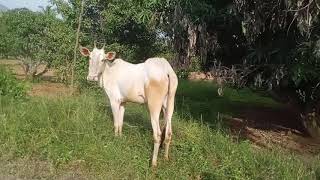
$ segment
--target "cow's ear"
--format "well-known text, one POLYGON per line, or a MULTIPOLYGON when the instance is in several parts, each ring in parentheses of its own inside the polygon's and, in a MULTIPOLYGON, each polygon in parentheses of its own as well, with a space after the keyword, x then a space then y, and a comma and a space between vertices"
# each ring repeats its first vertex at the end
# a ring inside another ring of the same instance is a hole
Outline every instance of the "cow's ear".
POLYGON ((87 56, 86 57, 90 55, 91 52, 90 51, 88 48, 80 46, 80 52, 83 56, 87 56))
POLYGON ((107 52, 106 55, 106 59, 110 61, 114 60, 116 56, 116 52, 107 52))

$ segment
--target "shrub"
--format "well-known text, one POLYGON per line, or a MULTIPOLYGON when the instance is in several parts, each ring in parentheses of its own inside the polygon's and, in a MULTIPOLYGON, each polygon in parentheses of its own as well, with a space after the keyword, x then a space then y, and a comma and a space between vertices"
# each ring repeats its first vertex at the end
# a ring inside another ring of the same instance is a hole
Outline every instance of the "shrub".
POLYGON ((0 96, 8 96, 16 98, 24 98, 26 95, 26 86, 15 78, 13 74, 3 67, 0 67, 0 96))
POLYGON ((185 69, 180 69, 177 71, 177 75, 179 79, 187 79, 190 71, 185 69))

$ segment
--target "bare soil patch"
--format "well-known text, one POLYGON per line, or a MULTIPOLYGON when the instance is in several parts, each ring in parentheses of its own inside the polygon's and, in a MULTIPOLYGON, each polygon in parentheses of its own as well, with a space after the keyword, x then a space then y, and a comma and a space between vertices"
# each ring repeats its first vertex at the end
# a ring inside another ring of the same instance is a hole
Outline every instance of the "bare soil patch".
POLYGON ((234 137, 238 137, 248 139, 256 145, 262 147, 271 148, 275 145, 291 151, 296 152, 302 154, 311 155, 315 155, 320 153, 320 143, 319 139, 315 139, 309 136, 300 119, 299 120, 300 115, 294 108, 290 107, 277 108, 255 107, 243 109, 239 117, 227 118, 232 133, 234 137))
POLYGON ((33 84, 31 90, 27 93, 31 96, 43 96, 52 97, 67 96, 71 94, 70 88, 69 88, 65 85, 61 83, 43 82, 38 84, 33 84))
MULTIPOLYGON (((17 60, 0 60, 0 65, 4 65, 8 67, 16 76, 19 79, 25 79, 26 77, 23 67, 21 64, 21 61, 17 60)), ((45 73, 43 74, 42 78, 46 80, 49 80, 56 79, 56 71, 54 69, 50 69, 45 73)), ((40 73, 45 67, 45 65, 39 65, 38 70, 40 73)))
MULTIPOLYGON (((28 93, 31 96, 41 96, 54 97, 70 95, 70 90, 67 86, 62 83, 58 83, 53 81, 56 79, 56 72, 53 68, 48 71, 40 79, 45 80, 40 83, 35 83, 31 84, 31 88, 28 93)), ((25 79, 26 77, 25 73, 22 66, 19 64, 22 63, 18 60, 0 60, 0 65, 3 65, 9 68, 15 75, 18 79, 25 79)), ((40 65, 39 67, 39 71, 42 71, 45 67, 44 65, 40 65)))
POLYGON ((216 77, 213 76, 211 72, 190 72, 188 76, 188 80, 195 81, 212 81, 216 80, 216 77))

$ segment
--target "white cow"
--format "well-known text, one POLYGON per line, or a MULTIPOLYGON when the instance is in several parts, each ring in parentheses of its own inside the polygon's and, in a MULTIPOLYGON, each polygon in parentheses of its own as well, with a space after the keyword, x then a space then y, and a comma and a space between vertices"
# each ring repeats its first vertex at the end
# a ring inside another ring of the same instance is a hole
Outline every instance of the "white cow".
POLYGON ((123 120, 125 108, 124 106, 126 102, 145 103, 148 105, 149 112, 150 114, 154 140, 154 147, 152 161, 152 166, 156 167, 159 147, 161 142, 165 142, 165 158, 168 159, 169 147, 172 134, 171 120, 174 109, 174 103, 175 95, 178 84, 178 79, 174 71, 166 59, 162 58, 153 58, 147 59, 144 63, 136 64, 129 63, 121 59, 115 58, 116 54, 115 52, 111 52, 105 53, 104 49, 97 49, 96 47, 91 51, 84 47, 80 47, 80 51, 83 56, 89 56, 89 73, 86 80, 94 81, 98 81, 100 85, 105 91, 110 101, 113 115, 115 136, 122 135, 123 120), (165 121, 165 127, 161 133, 159 121, 159 116, 162 108, 165 121), (161 139, 164 132, 164 139, 161 139))

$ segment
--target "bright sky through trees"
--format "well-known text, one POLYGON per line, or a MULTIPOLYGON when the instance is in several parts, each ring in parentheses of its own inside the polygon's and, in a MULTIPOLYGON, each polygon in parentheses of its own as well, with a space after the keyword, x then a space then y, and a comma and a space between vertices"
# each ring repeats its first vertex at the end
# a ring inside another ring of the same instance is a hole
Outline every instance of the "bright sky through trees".
POLYGON ((4 5, 5 6, 10 9, 18 8, 22 8, 25 7, 33 11, 36 11, 41 10, 40 6, 45 7, 48 5, 49 5, 49 0, 0 0, 0 4, 4 5))

